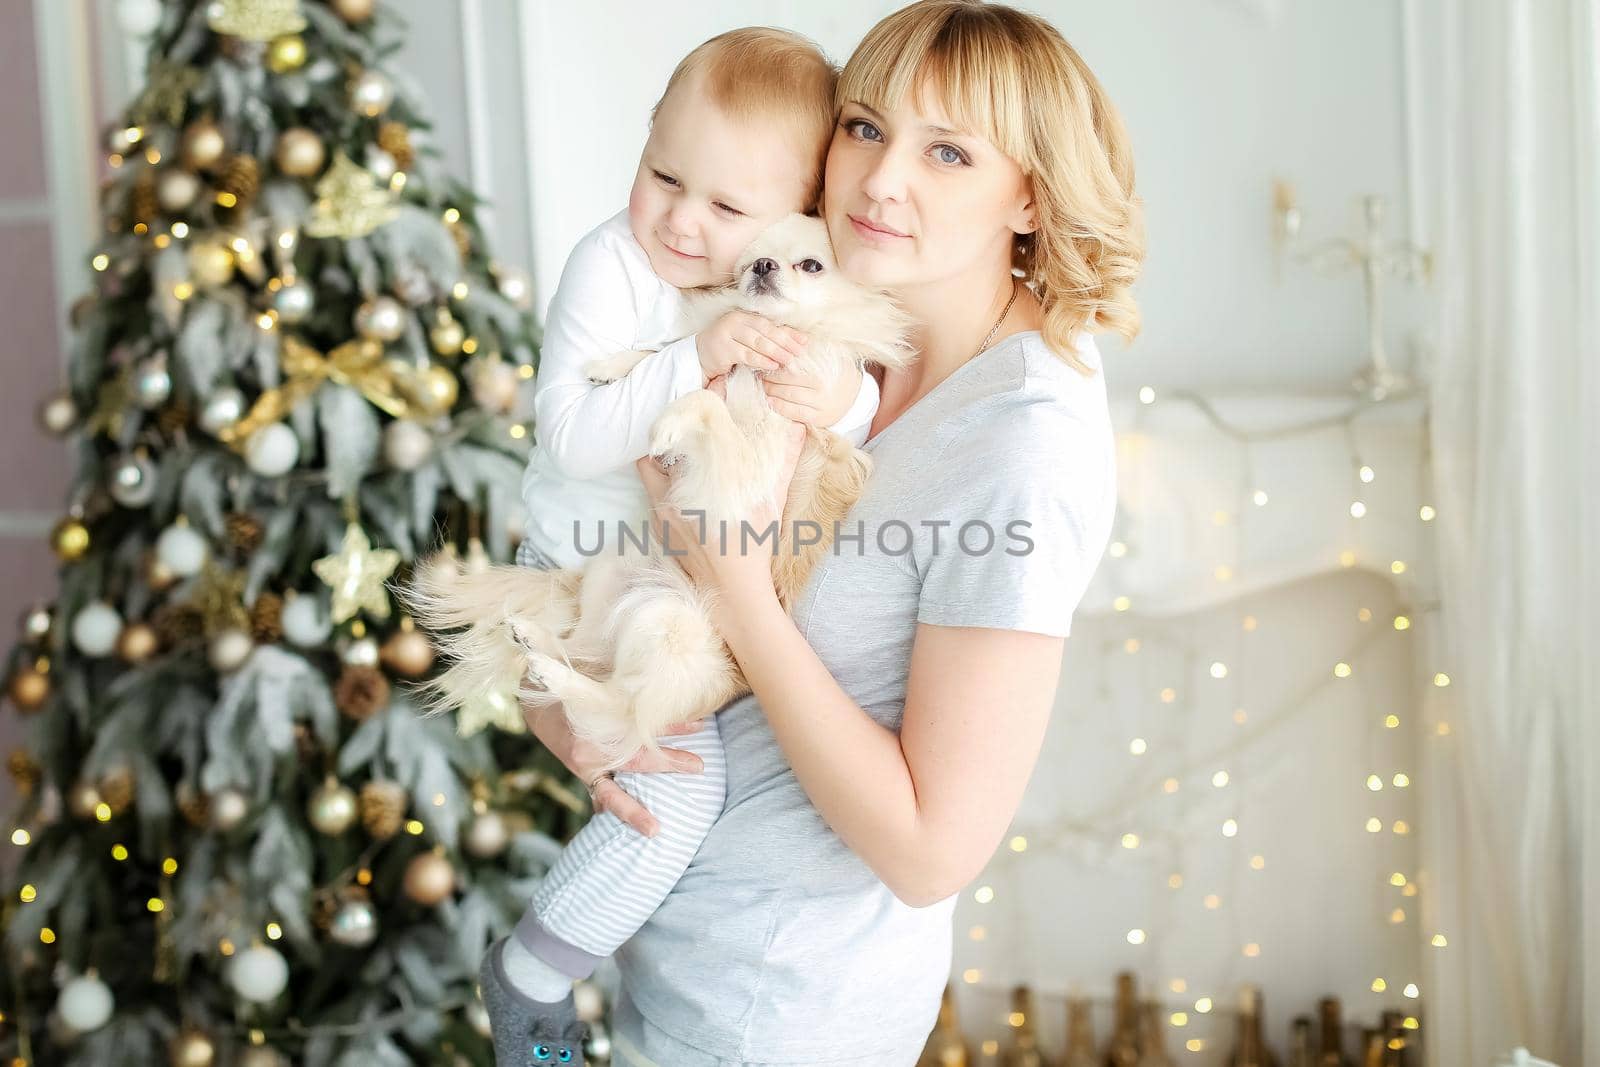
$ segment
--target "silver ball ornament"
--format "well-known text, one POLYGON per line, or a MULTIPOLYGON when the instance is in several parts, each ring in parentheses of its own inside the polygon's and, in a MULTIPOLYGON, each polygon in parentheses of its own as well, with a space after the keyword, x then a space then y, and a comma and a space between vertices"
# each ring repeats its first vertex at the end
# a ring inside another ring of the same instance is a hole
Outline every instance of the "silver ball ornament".
POLYGON ((394 90, 388 78, 378 71, 365 69, 355 80, 351 88, 351 104, 357 110, 368 117, 374 117, 385 112, 393 102, 394 90))
POLYGON ((148 456, 137 454, 125 454, 116 458, 111 464, 108 477, 110 494, 117 503, 128 508, 141 508, 147 506, 154 497, 157 487, 155 466, 148 456))
POLYGON ((200 179, 191 171, 175 168, 170 168, 164 171, 156 183, 157 202, 164 211, 171 213, 181 212, 193 204, 199 195, 202 187, 200 179))
POLYGON ((310 285, 300 279, 292 279, 281 285, 272 295, 272 306, 278 315, 280 322, 293 325, 304 321, 315 308, 315 293, 310 285))
POLYGON ((255 647, 253 639, 248 632, 236 628, 222 631, 212 638, 208 646, 208 660, 212 667, 220 673, 228 673, 238 669, 249 659, 255 647))
POLYGON ((532 296, 532 284, 527 274, 519 270, 505 270, 498 275, 497 287, 502 295, 520 309, 527 310, 531 306, 532 296))
POLYGON ((349 898, 339 905, 330 922, 329 935, 332 940, 348 947, 364 947, 371 944, 377 937, 377 916, 373 905, 367 899, 349 898))
POLYGON ((432 434, 424 427, 411 419, 396 419, 385 427, 383 444, 385 459, 389 466, 397 470, 412 471, 422 466, 433 455, 434 443, 432 434))
POLYGON ((49 609, 41 605, 35 605, 26 611, 21 622, 21 631, 25 640, 36 643, 42 643, 49 637, 53 623, 53 617, 49 609))
POLYGON ((354 319, 355 328, 365 338, 386 342, 397 340, 404 332, 406 311, 400 303, 391 297, 380 296, 364 302, 359 308, 354 319))
POLYGON ((317 788, 308 801, 307 811, 310 824, 320 832, 329 836, 336 836, 345 832, 354 824, 359 814, 358 800, 355 792, 336 779, 330 778, 317 788))
POLYGON ((289 975, 288 965, 281 953, 267 945, 255 945, 240 952, 232 958, 227 977, 229 984, 240 997, 253 1003, 266 1004, 276 999, 286 988, 289 975))
POLYGON ((387 185, 390 181, 397 169, 397 163, 394 157, 388 152, 375 146, 370 146, 365 150, 364 159, 365 167, 377 178, 380 183, 387 185))
POLYGON ((235 788, 229 787, 218 791, 209 798, 208 812, 211 825, 216 829, 226 831, 234 828, 240 824, 249 812, 249 801, 242 792, 235 788))
POLYGON ((181 578, 192 577, 199 574, 210 554, 209 544, 205 537, 195 529, 185 523, 178 523, 168 527, 158 536, 155 547, 158 561, 174 575, 181 578))
POLYGON ((47 398, 38 408, 38 421, 46 431, 56 436, 62 436, 71 431, 78 419, 78 410, 69 393, 64 391, 47 398))
POLYGON ((86 606, 75 615, 71 625, 71 636, 74 644, 82 654, 92 657, 102 657, 110 654, 113 650, 123 625, 122 617, 108 603, 97 601, 86 606))
POLYGON ((363 637, 350 641, 341 652, 341 661, 349 666, 376 667, 379 661, 380 650, 377 641, 371 637, 363 637))
POLYGON ((144 410, 153 410, 165 404, 172 394, 173 382, 165 353, 160 353, 141 365, 133 377, 132 389, 135 402, 144 410))
POLYGON ((323 646, 331 634, 332 628, 329 612, 320 595, 313 593, 299 593, 286 598, 280 621, 285 637, 293 644, 302 648, 314 648, 323 646))
POLYGON ((89 973, 73 978, 64 984, 57 999, 56 1008, 64 1023, 80 1034, 94 1031, 108 1022, 114 1012, 114 998, 108 986, 96 974, 89 973))
POLYGON ((299 458, 299 441, 293 430, 283 422, 270 423, 249 436, 245 444, 246 462, 254 472, 265 477, 279 477, 293 469, 299 458))
POLYGON ((246 408, 244 394, 234 386, 221 386, 213 389, 202 407, 198 421, 201 428, 207 433, 215 437, 238 422, 244 415, 246 408))
POLYGON ((464 842, 465 851, 474 858, 483 859, 490 859, 503 852, 509 841, 509 834, 505 821, 497 812, 488 811, 475 817, 469 825, 464 842))

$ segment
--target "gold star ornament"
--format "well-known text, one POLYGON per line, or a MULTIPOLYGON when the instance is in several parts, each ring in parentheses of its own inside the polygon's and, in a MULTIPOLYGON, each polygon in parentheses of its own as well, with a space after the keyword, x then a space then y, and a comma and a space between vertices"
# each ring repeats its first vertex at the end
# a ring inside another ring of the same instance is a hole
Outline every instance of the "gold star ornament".
POLYGON ((390 606, 384 583, 397 567, 402 557, 397 550, 372 548, 369 539, 359 525, 350 522, 346 528, 341 549, 338 553, 313 561, 313 571, 332 591, 331 616, 333 623, 343 623, 361 610, 377 619, 387 619, 390 613, 390 606))

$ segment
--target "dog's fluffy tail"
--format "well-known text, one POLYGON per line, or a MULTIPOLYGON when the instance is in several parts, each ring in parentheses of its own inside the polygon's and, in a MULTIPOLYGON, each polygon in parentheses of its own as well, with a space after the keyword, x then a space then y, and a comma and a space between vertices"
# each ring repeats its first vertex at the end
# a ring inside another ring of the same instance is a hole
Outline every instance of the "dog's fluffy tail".
POLYGON ((418 562, 409 583, 395 586, 396 597, 423 628, 427 629, 449 667, 412 688, 424 706, 424 714, 433 715, 496 698, 511 698, 519 689, 527 669, 525 650, 515 639, 508 621, 515 616, 554 622, 568 611, 576 595, 576 573, 503 565, 492 566, 480 572, 468 572, 454 553, 442 552, 418 562))

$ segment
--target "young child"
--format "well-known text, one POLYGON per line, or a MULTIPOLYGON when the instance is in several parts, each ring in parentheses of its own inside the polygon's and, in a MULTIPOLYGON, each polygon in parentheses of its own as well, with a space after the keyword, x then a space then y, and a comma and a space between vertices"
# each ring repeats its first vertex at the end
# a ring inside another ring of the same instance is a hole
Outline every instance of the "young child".
MULTIPOLYGON (((868 374, 849 375, 831 390, 780 369, 805 346, 803 335, 756 315, 733 311, 697 335, 679 336, 685 291, 731 282, 739 253, 766 227, 793 212, 812 210, 820 192, 822 165, 833 128, 836 70, 810 41, 789 32, 753 27, 725 33, 702 44, 679 63, 656 106, 626 209, 584 236, 571 254, 549 307, 535 392, 536 446, 522 481, 529 529, 517 559, 524 566, 582 568, 598 549, 617 552, 619 522, 642 534, 649 502, 633 464, 647 453, 651 423, 675 398, 705 387, 738 363, 768 372, 768 395, 778 413, 833 429, 860 446, 879 402, 876 381, 868 374), (621 379, 598 386, 584 372, 589 361, 628 350, 654 350, 621 379)), ((479 976, 500 1067, 584 1062, 571 982, 587 976, 649 918, 684 871, 724 805, 725 762, 714 715, 696 733, 673 736, 668 743, 701 757, 701 774, 618 774, 615 781, 657 818, 657 833, 645 838, 608 813, 597 814, 564 849, 512 934, 491 944, 479 976)))

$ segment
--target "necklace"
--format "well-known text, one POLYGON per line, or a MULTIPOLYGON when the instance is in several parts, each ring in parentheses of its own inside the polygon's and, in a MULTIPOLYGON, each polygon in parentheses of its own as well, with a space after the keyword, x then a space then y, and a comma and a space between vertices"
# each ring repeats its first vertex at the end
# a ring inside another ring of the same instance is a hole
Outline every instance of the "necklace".
POLYGON ((994 337, 1014 303, 1017 295, 1017 285, 1015 276, 1013 276, 1013 284, 1011 296, 1001 314, 979 348, 974 354, 974 358, 988 348, 994 337))

